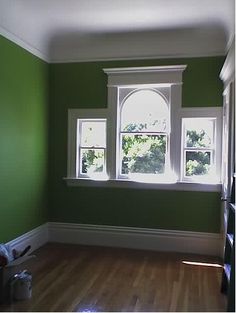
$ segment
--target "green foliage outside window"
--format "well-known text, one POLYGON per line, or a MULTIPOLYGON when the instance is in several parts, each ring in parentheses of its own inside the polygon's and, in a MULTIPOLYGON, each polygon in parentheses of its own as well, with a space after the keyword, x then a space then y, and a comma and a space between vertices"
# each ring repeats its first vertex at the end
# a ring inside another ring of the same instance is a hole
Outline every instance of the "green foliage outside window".
MULTIPOLYGON (((124 130, 131 133, 122 134, 122 164, 121 173, 124 174, 134 173, 155 174, 163 174, 165 170, 166 154, 166 149, 167 139, 166 135, 152 134, 132 134, 132 132, 139 132, 146 128, 144 124, 129 124, 124 130)), ((202 175, 209 173, 211 158, 211 152, 201 151, 197 151, 197 148, 210 148, 211 140, 204 130, 198 132, 194 130, 188 131, 186 133, 186 147, 196 148, 196 151, 186 151, 186 163, 185 176, 202 175)), ((91 172, 96 173, 103 172, 104 168, 104 151, 96 149, 82 149, 82 173, 87 173, 91 172)))
POLYGON ((198 132, 195 130, 187 130, 186 135, 187 136, 186 141, 186 146, 189 147, 206 147, 206 148, 210 147, 211 143, 211 139, 203 129, 202 130, 198 132))
MULTIPOLYGON (((210 167, 210 152, 200 151, 187 151, 186 154, 186 176, 200 175, 204 175, 209 173, 210 167)), ((188 147, 199 148, 209 148, 211 145, 211 139, 203 129, 199 131, 193 130, 187 130, 186 135, 186 146, 188 147)))
POLYGON ((160 174, 164 173, 165 167, 166 140, 166 135, 144 135, 146 134, 138 135, 128 134, 122 136, 122 150, 123 154, 122 163, 122 174, 137 173, 145 173, 160 174))
POLYGON ((103 172, 104 168, 104 152, 103 150, 89 149, 85 149, 87 150, 82 150, 82 173, 90 173, 88 172, 96 173, 103 172))
POLYGON ((198 152, 190 151, 192 152, 187 151, 186 154, 186 176, 200 175, 204 175, 208 173, 210 168, 210 152, 198 152))

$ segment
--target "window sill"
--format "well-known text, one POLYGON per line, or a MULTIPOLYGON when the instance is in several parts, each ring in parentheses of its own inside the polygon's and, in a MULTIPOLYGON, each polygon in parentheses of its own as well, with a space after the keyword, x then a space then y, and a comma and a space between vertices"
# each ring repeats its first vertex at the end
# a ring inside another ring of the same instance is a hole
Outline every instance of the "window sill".
POLYGON ((82 178, 66 177, 64 179, 69 187, 106 187, 123 188, 140 189, 169 190, 192 191, 215 192, 221 192, 221 184, 207 184, 192 182, 158 183, 148 183, 132 181, 120 180, 94 180, 86 178, 82 178))

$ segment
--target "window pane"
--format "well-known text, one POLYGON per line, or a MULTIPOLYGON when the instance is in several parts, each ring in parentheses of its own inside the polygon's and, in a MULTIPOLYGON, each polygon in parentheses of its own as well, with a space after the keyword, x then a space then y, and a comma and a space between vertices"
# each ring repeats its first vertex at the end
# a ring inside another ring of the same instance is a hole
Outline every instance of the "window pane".
POLYGON ((81 124, 81 146, 84 147, 105 147, 106 145, 106 125, 105 121, 93 121, 95 122, 87 121, 82 121, 81 124))
POLYGON ((166 142, 166 135, 126 135, 122 134, 122 167, 121 172, 122 174, 137 173, 142 173, 163 174, 165 170, 165 164, 166 142))
POLYGON ((154 90, 140 90, 132 93, 125 101, 122 108, 121 115, 121 131, 136 132, 140 131, 147 132, 145 131, 156 132, 167 132, 169 127, 169 113, 167 104, 163 97, 154 90))
POLYGON ((210 168, 211 152, 200 152, 190 151, 186 151, 186 161, 185 176, 203 175, 207 175, 209 172, 210 168))
POLYGON ((201 119, 195 119, 191 118, 189 119, 185 119, 186 138, 186 142, 185 146, 188 147, 197 147, 210 148, 213 144, 213 132, 214 122, 213 120, 201 119))
POLYGON ((100 173, 104 171, 104 149, 81 149, 82 168, 81 169, 82 174, 87 174, 100 173))

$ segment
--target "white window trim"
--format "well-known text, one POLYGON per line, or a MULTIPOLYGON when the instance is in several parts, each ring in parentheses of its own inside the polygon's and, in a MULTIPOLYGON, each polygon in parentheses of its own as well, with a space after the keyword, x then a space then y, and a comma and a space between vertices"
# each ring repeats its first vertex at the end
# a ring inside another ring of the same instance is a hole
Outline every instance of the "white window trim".
MULTIPOLYGON (((215 132, 214 136, 215 141, 215 145, 214 145, 216 150, 219 149, 215 156, 215 168, 217 183, 221 184, 221 156, 222 134, 222 114, 223 112, 222 107, 205 107, 201 108, 182 108, 180 112, 181 118, 181 131, 182 129, 182 118, 210 118, 215 119, 215 132)), ((184 138, 182 133, 181 140, 181 159, 180 176, 180 181, 185 182, 193 182, 201 183, 201 178, 197 179, 185 178, 184 175, 184 161, 183 144, 184 138)), ((202 179, 202 183, 210 183, 206 180, 202 179)))
MULTIPOLYGON (((108 76, 108 109, 69 109, 68 118, 68 150, 67 177, 64 178, 69 186, 83 186, 106 187, 145 189, 172 190, 201 191, 220 191, 222 184, 211 184, 192 182, 186 182, 181 180, 181 130, 182 132, 181 119, 184 117, 216 117, 218 125, 217 128, 217 147, 221 147, 221 126, 222 108, 182 108, 182 74, 187 65, 179 66, 163 66, 151 67, 133 68, 103 69, 108 76), (171 170, 176 174, 176 178, 175 182, 169 183, 149 183, 130 181, 118 179, 117 152, 117 148, 119 141, 117 119, 118 110, 117 101, 118 92, 116 88, 124 86, 147 86, 147 84, 153 85, 162 84, 164 88, 171 85, 170 102, 172 104, 170 120, 172 133, 176 136, 170 136, 170 154, 172 158, 171 170), (107 160, 106 158, 108 180, 104 181, 95 181, 90 178, 80 178, 76 177, 76 146, 77 148, 76 135, 77 119, 101 119, 107 119, 107 160), (142 77, 140 80, 140 73, 142 77)), ((220 152, 217 163, 220 168, 220 152)))
MULTIPOLYGON (((109 114, 108 123, 108 128, 111 130, 108 135, 108 145, 110 148, 110 158, 108 155, 108 169, 110 169, 108 176, 113 180, 118 180, 119 174, 119 122, 118 118, 119 114, 118 95, 118 89, 121 87, 134 87, 139 88, 146 87, 165 87, 170 89, 169 93, 170 113, 170 117, 171 133, 169 139, 169 154, 172 155, 177 156, 178 145, 175 137, 182 134, 176 119, 177 113, 180 110, 182 102, 182 72, 186 69, 186 65, 176 65, 174 66, 162 66, 133 68, 124 68, 104 69, 104 71, 108 76, 108 110, 109 114)), ((171 165, 170 170, 173 174, 174 178, 173 181, 176 181, 179 173, 179 163, 174 156, 171 165)))
POLYGON ((87 177, 83 178, 82 177, 78 178, 77 177, 77 165, 76 167, 77 159, 77 120, 80 119, 106 119, 107 121, 107 109, 69 109, 68 112, 68 143, 67 170, 67 176, 68 178, 77 179, 87 179, 87 177))
POLYGON ((151 84, 155 84, 153 85, 160 84, 182 84, 182 72, 186 69, 187 65, 175 65, 171 66, 160 66, 142 67, 120 68, 106 68, 102 70, 108 75, 108 82, 107 87, 130 86, 134 85, 151 84))
MULTIPOLYGON (((169 114, 169 123, 170 121, 170 85, 166 85, 163 87, 161 83, 161 87, 158 85, 145 87, 143 90, 152 90, 159 94, 163 99, 168 108, 169 114)), ((166 180, 166 173, 170 166, 170 130, 171 126, 169 124, 169 129, 165 133, 159 132, 153 132, 153 134, 160 134, 165 135, 167 139, 167 143, 166 148, 168 152, 166 153, 165 166, 166 169, 164 174, 159 174, 158 177, 159 184, 161 180, 164 181, 166 180)), ((118 121, 118 128, 117 132, 119 137, 119 145, 117 148, 117 165, 118 169, 117 171, 118 173, 117 180, 130 180, 129 175, 121 173, 121 165, 122 161, 120 157, 121 153, 121 133, 124 133, 123 132, 120 128, 120 121, 118 121)), ((117 105, 119 109, 119 116, 121 116, 122 109, 123 109, 124 100, 122 97, 120 100, 119 98, 119 102, 117 105)), ((137 86, 133 86, 133 88, 128 88, 134 90, 129 93, 133 94, 138 91, 136 89, 140 87, 138 84, 137 86)), ((156 175, 154 174, 148 174, 149 178, 157 179, 156 175)), ((140 174, 138 174, 139 179, 141 180, 144 175, 140 174)), ((137 133, 139 134, 146 133, 141 131, 137 133)), ((131 135, 134 132, 130 132, 131 135)), ((118 95, 119 93, 119 88, 118 90, 118 95)), ((136 175, 131 175, 134 176, 136 175)))
POLYGON ((164 190, 183 191, 187 191, 210 192, 221 192, 221 184, 205 184, 192 182, 188 182, 164 183, 147 183, 132 181, 111 179, 107 180, 102 180, 104 181, 99 180, 71 177, 65 177, 64 179, 69 187, 88 187, 119 188, 135 189, 150 190, 164 190))

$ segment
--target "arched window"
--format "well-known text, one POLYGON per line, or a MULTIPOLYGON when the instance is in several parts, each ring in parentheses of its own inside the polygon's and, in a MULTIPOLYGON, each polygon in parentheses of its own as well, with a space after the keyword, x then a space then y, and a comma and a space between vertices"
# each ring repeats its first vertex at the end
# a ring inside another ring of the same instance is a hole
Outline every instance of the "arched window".
POLYGON ((107 108, 93 109, 70 109, 68 116, 68 178, 72 185, 76 184, 90 186, 89 180, 109 180, 102 186, 121 186, 125 188, 155 188, 181 190, 219 191, 221 167, 221 131, 222 107, 200 108, 182 107, 182 75, 186 65, 175 65, 173 66, 161 66, 103 69, 108 76, 108 85, 107 108), (139 182, 152 183, 152 186, 139 182))
POLYGON ((137 89, 130 92, 123 100, 121 104, 120 117, 120 177, 134 177, 139 178, 153 175, 157 176, 164 175, 166 171, 168 148, 168 138, 170 126, 170 123, 168 103, 164 96, 154 89, 137 89))

